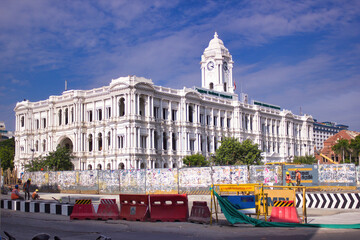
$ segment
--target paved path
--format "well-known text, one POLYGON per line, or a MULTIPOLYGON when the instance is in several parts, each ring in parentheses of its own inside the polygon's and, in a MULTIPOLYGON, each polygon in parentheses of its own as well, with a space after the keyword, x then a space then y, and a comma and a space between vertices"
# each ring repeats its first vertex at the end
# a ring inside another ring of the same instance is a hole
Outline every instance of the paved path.
POLYGON ((242 224, 231 226, 222 220, 219 225, 215 224, 213 226, 183 222, 177 222, 173 223, 165 222, 135 222, 119 220, 102 221, 88 220, 80 221, 76 220, 72 221, 66 216, 37 213, 26 213, 17 211, 3 210, 1 218, 2 219, 1 232, 5 230, 13 234, 19 240, 27 240, 37 233, 41 232, 45 232, 53 236, 57 235, 63 240, 87 240, 96 239, 100 234, 108 236, 115 240, 119 239, 136 240, 146 239, 147 240, 174 240, 199 239, 204 240, 227 239, 231 240, 248 239, 278 240, 291 238, 291 240, 305 239, 320 240, 347 239, 345 240, 358 239, 359 234, 359 230, 347 229, 282 228, 257 228, 250 225, 242 224))

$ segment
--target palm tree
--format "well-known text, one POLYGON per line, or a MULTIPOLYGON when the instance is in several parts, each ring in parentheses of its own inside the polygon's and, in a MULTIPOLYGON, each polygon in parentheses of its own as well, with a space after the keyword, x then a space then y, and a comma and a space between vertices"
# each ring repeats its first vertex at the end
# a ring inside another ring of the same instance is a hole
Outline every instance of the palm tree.
POLYGON ((356 139, 352 139, 349 146, 352 151, 354 154, 354 155, 358 157, 358 162, 360 165, 360 135, 359 135, 354 138, 356 139))
POLYGON ((332 150, 337 154, 343 153, 342 154, 343 164, 345 161, 345 153, 348 152, 349 152, 349 141, 345 139, 341 139, 339 140, 338 140, 336 144, 332 146, 332 150))

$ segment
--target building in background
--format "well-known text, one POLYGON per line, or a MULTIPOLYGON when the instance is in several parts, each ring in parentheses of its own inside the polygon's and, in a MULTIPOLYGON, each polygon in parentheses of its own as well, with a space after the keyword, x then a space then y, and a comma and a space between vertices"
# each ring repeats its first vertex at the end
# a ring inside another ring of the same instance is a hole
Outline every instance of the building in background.
POLYGON ((336 134, 342 130, 348 130, 349 127, 345 125, 339 124, 337 124, 333 122, 319 122, 318 123, 316 119, 314 119, 314 125, 313 129, 314 135, 314 145, 317 151, 324 147, 324 141, 328 139, 330 137, 336 134))
POLYGON ((0 122, 0 141, 6 140, 11 138, 14 137, 13 132, 6 130, 5 122, 1 121, 0 122))
POLYGON ((337 140, 344 139, 349 140, 353 139, 360 134, 360 132, 351 131, 347 130, 341 130, 341 131, 330 137, 324 141, 324 146, 320 151, 316 151, 315 157, 319 162, 320 163, 341 163, 343 160, 341 154, 337 154, 332 151, 332 146, 333 146, 339 141, 337 140))
POLYGON ((238 101, 238 95, 234 93, 235 87, 232 76, 233 66, 232 56, 215 32, 214 38, 210 41, 201 58, 201 87, 174 89, 154 85, 152 80, 134 76, 113 79, 109 85, 91 90, 69 90, 58 96, 50 96, 47 100, 36 102, 24 101, 17 103, 15 108, 16 120, 16 143, 15 165, 22 170, 25 163, 33 157, 43 156, 56 149, 58 145, 71 149, 76 157, 74 164, 76 170, 109 169, 175 168, 182 166, 182 159, 188 155, 200 153, 207 157, 215 153, 223 137, 234 137, 240 140, 251 139, 263 151, 264 161, 289 161, 294 156, 313 154, 313 118, 308 115, 299 116, 277 106, 258 101, 248 102, 247 95, 243 95, 243 101, 238 101))

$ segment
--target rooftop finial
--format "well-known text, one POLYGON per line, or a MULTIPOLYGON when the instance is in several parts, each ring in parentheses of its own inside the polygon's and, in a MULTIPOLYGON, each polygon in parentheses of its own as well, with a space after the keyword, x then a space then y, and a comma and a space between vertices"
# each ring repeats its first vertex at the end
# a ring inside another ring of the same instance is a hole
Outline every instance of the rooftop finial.
POLYGON ((217 32, 215 32, 214 37, 214 38, 218 38, 218 36, 217 32))

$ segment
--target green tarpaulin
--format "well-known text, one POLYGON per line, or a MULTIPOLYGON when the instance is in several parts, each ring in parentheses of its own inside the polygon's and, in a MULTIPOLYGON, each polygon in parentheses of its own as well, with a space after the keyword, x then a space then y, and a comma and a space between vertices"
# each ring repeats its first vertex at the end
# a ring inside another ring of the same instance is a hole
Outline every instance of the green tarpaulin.
POLYGON ((253 225, 257 227, 288 227, 292 228, 295 227, 318 228, 322 228, 345 229, 360 229, 360 224, 308 224, 290 223, 268 222, 249 217, 242 213, 236 210, 232 204, 220 196, 214 191, 214 194, 217 198, 221 208, 228 222, 232 224, 241 223, 249 224, 253 225))

